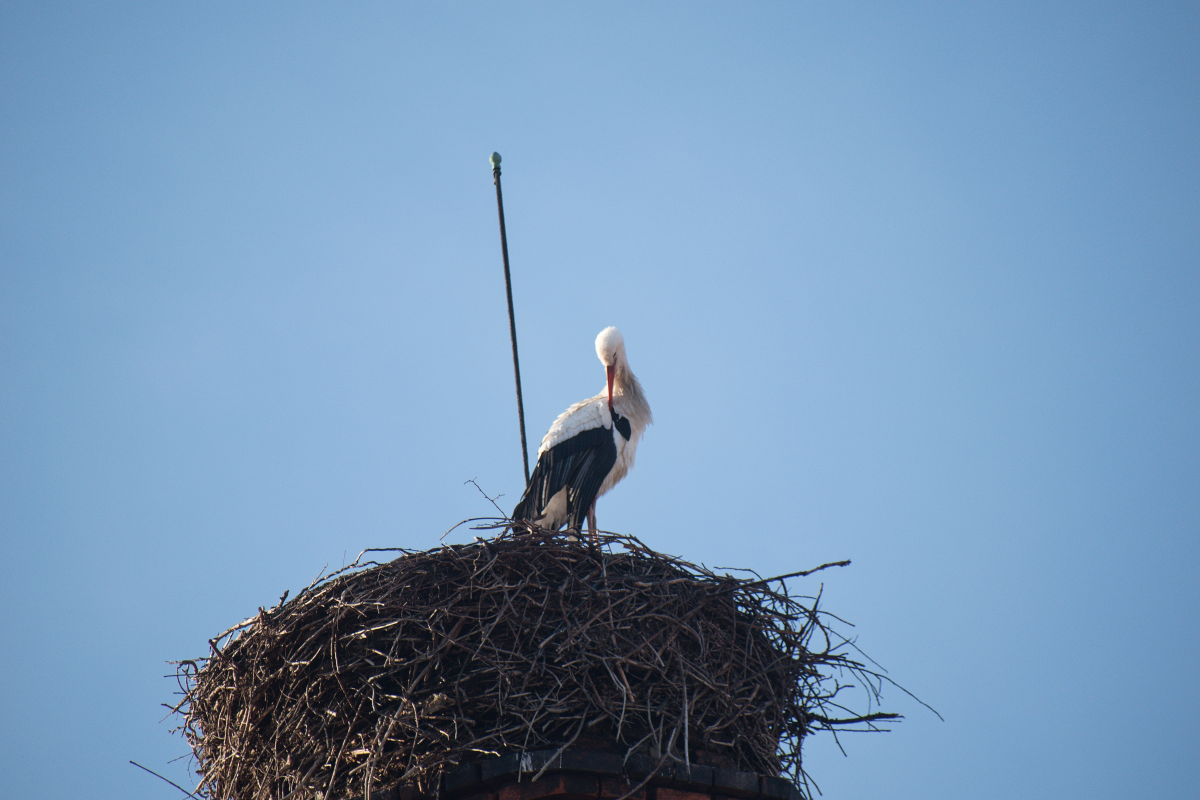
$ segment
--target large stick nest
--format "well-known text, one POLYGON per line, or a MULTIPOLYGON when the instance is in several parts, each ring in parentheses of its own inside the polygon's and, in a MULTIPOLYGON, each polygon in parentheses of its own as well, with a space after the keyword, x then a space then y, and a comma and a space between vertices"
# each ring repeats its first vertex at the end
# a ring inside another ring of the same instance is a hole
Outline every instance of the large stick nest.
POLYGON ((368 789, 403 785, 435 795, 442 775, 453 766, 505 753, 567 746, 600 748, 791 778, 808 791, 800 753, 804 737, 817 730, 868 729, 896 714, 854 714, 840 703, 848 678, 864 689, 869 707, 878 697, 879 675, 847 655, 848 642, 832 632, 816 598, 791 595, 783 579, 732 578, 650 550, 631 537, 601 533, 598 546, 570 542, 558 534, 535 532, 404 554, 389 563, 356 563, 212 640, 210 657, 180 663, 182 729, 193 747, 204 796, 226 800, 271 800, 362 796, 368 789))

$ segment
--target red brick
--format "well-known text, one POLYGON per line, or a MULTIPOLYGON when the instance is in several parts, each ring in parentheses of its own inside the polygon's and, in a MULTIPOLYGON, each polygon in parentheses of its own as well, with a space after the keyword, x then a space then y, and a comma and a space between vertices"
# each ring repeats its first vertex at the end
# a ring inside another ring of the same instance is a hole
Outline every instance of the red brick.
POLYGON ((392 800, 431 800, 428 794, 423 793, 410 786, 402 786, 392 789, 391 794, 392 800))
POLYGON ((659 786, 656 790, 656 800, 711 800, 710 795, 703 793, 674 789, 659 786))
POLYGON ((543 777, 535 782, 528 779, 518 782, 505 783, 497 793, 497 800, 538 800, 542 798, 552 797, 556 800, 595 800, 598 793, 598 782, 595 777, 569 774, 552 774, 543 777))
MULTIPOLYGON (((622 778, 612 777, 602 777, 600 781, 600 799, 609 800, 622 797, 642 781, 637 780, 632 783, 622 778)), ((640 787, 637 791, 630 794, 628 800, 647 800, 648 784, 640 787)))

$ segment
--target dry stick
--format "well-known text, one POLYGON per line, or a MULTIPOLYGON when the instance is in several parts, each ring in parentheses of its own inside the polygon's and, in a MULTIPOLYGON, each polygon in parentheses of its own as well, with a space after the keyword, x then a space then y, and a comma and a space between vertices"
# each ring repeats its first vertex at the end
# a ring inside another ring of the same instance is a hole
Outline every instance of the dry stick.
MULTIPOLYGON (((371 800, 374 765, 377 759, 377 755, 373 753, 369 759, 365 779, 365 800, 371 800)), ((386 746, 387 740, 392 731, 397 719, 397 715, 393 714, 381 740, 377 743, 378 749, 378 755, 382 755, 383 750, 386 746)))
MULTIPOLYGON (((832 726, 837 725, 844 726, 866 722, 874 722, 880 720, 890 720, 903 719, 902 715, 894 713, 884 713, 880 712, 851 718, 839 719, 832 719, 816 714, 809 713, 808 718, 811 720, 815 720, 827 725, 832 726)), ((844 732, 854 732, 848 729, 844 732)))
POLYGON ((688 703, 688 699, 686 679, 686 671, 681 661, 676 663, 680 663, 682 683, 683 703, 684 748, 685 762, 687 766, 689 773, 691 772, 689 738, 689 729, 690 725, 688 703))
POLYGON ((501 155, 494 151, 490 160, 493 167, 494 183, 496 191, 502 252, 513 357, 522 451, 525 480, 528 487, 530 478, 529 463, 524 418, 514 311, 504 212, 503 207, 501 180, 501 155))
POLYGON ((646 775, 639 783, 616 800, 626 800, 643 788, 662 767, 666 762, 669 756, 670 750, 679 731, 679 726, 677 724, 669 740, 667 749, 663 754, 655 768, 646 775))
POLYGON ((556 751, 554 755, 547 761, 531 780, 531 783, 537 781, 546 771, 550 766, 569 746, 575 742, 582 731, 586 720, 586 714, 580 716, 580 723, 574 735, 556 751))
POLYGON ((494 506, 499 513, 503 516, 505 513, 495 502, 501 495, 494 497, 488 496, 474 479, 469 479, 463 484, 469 483, 473 484, 480 494, 494 506))
POLYGON ((763 585, 793 577, 804 577, 825 569, 831 567, 835 567, 847 566, 851 564, 851 560, 845 560, 841 561, 827 563, 812 569, 794 572, 757 581, 739 584, 736 588, 741 589, 763 585))
POLYGON ((129 763, 142 769, 168 783, 178 789, 186 795, 200 800, 196 795, 188 791, 174 782, 134 761, 130 760, 129 763))

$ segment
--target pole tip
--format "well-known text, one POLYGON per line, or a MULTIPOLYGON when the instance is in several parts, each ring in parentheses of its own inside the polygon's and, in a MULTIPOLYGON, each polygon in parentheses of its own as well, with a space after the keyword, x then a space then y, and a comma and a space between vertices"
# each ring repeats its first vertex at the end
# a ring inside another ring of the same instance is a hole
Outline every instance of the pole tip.
POLYGON ((493 152, 490 157, 490 162, 493 167, 494 168, 500 165, 501 161, 501 155, 497 152, 493 152))

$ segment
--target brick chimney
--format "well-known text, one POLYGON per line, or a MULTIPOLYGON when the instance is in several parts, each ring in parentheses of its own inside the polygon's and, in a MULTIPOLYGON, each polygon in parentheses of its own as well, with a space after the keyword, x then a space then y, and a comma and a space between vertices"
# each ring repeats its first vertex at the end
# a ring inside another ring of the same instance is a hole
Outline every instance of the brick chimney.
MULTIPOLYGON (((440 800, 802 800, 802 795, 790 781, 782 778, 695 764, 689 766, 673 761, 660 762, 647 756, 635 755, 625 759, 620 754, 586 750, 546 751, 502 756, 459 767, 447 773, 439 788, 440 800)), ((402 787, 397 789, 373 792, 369 800, 433 800, 433 796, 402 787)))

